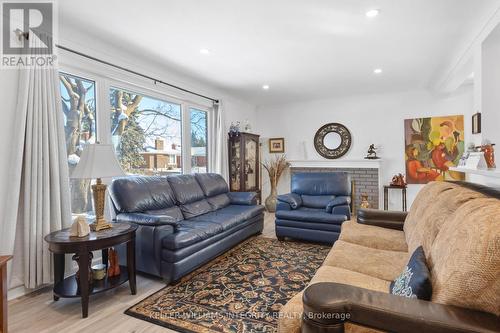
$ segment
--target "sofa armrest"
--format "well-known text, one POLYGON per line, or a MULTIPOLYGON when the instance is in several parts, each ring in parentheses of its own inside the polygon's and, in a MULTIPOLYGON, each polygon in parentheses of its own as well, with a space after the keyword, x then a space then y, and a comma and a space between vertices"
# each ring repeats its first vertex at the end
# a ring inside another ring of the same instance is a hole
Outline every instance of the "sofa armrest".
POLYGON ((309 286, 303 294, 304 312, 302 333, 322 332, 326 333, 343 332, 344 323, 347 322, 384 331, 418 333, 422 332, 431 333, 473 332, 497 332, 500 325, 500 318, 492 314, 469 309, 398 296, 342 284, 332 283, 320 283, 309 286))
POLYGON ((292 193, 288 193, 290 194, 286 194, 277 196, 277 200, 284 203, 289 204, 291 209, 298 209, 302 204, 302 199, 298 194, 292 193))
POLYGON ((178 221, 172 217, 165 215, 155 215, 140 213, 121 213, 116 216, 116 222, 127 222, 145 226, 157 226, 168 225, 173 226, 175 231, 179 225, 178 221))
POLYGON ((398 230, 403 230, 404 222, 408 213, 406 212, 392 211, 388 211, 372 209, 360 209, 357 213, 357 222, 361 224, 371 225, 386 228, 398 230))
POLYGON ((337 206, 332 208, 331 214, 336 215, 344 215, 348 218, 346 219, 349 220, 351 219, 351 215, 350 206, 348 205, 340 205, 342 206, 337 206))
POLYGON ((257 193, 255 192, 229 192, 226 194, 230 197, 231 204, 240 205, 257 205, 257 193))
POLYGON ((350 204, 350 199, 349 197, 341 196, 332 200, 327 204, 326 209, 327 212, 331 213, 334 207, 341 206, 349 206, 350 204))

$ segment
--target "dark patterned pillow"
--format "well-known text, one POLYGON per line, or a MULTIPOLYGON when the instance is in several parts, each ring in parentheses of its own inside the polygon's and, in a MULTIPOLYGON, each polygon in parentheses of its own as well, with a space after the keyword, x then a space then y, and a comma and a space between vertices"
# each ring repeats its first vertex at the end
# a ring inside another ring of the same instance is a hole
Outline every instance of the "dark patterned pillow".
POLYGON ((419 246, 413 253, 407 265, 400 276, 395 279, 390 285, 390 293, 396 295, 411 298, 417 298, 423 300, 431 300, 432 288, 429 270, 427 266, 424 252, 422 246, 419 246))

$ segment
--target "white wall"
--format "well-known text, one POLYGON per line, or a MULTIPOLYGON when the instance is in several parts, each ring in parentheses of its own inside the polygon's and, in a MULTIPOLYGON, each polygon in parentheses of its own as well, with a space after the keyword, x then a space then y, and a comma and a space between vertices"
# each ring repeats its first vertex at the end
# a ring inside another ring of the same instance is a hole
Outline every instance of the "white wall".
MULTIPOLYGON (((368 146, 373 143, 380 148, 379 154, 384 161, 382 180, 388 184, 395 173, 405 173, 404 152, 404 119, 420 117, 452 115, 461 114, 465 116, 465 139, 467 144, 471 130, 471 116, 473 112, 473 93, 471 85, 462 88, 454 94, 446 97, 436 97, 425 91, 371 95, 362 95, 336 99, 312 101, 300 103, 259 107, 257 111, 257 124, 263 139, 263 160, 269 156, 267 148, 267 137, 285 137, 286 156, 289 160, 300 159, 323 159, 315 150, 313 144, 313 138, 318 128, 327 123, 334 122, 342 123, 350 130, 352 137, 352 145, 349 151, 342 159, 362 159, 366 154, 368 146), (308 154, 304 154, 304 143, 308 154)), ((279 193, 285 193, 289 191, 290 180, 288 172, 280 182, 279 193)), ((400 209, 401 197, 395 191, 391 193, 390 208, 400 209)), ((410 185, 408 192, 408 205, 412 202, 421 185, 410 185)), ((264 185, 263 194, 264 199, 269 193, 269 185, 268 178, 265 173, 263 180, 264 185)))

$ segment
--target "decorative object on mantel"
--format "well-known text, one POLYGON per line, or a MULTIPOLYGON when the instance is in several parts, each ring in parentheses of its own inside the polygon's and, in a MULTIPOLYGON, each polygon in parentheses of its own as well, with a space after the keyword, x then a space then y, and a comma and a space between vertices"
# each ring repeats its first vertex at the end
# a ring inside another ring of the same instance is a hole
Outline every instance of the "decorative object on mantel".
POLYGON ((471 152, 468 157, 464 166, 463 167, 467 169, 474 169, 472 170, 479 169, 487 169, 487 164, 484 156, 484 152, 471 152))
POLYGON ((109 266, 108 269, 108 277, 112 277, 119 276, 121 272, 120 271, 119 261, 118 258, 118 254, 116 250, 112 248, 109 248, 108 251, 109 266))
POLYGON ((350 132, 344 125, 337 123, 330 123, 321 127, 316 133, 314 139, 314 145, 317 152, 323 157, 329 159, 338 159, 347 153, 351 145, 352 140, 350 132))
POLYGON ((404 120, 405 136, 406 170, 406 175, 408 184, 425 184, 431 181, 456 180, 465 180, 464 174, 449 169, 457 165, 465 150, 464 137, 464 119, 463 115, 457 115, 453 116, 432 117, 409 119, 404 120))
POLYGON ((95 222, 90 225, 90 228, 95 231, 111 228, 111 224, 106 221, 104 217, 104 210, 107 186, 103 184, 101 178, 108 178, 125 175, 117 159, 112 144, 98 144, 88 144, 83 151, 79 162, 73 171, 71 178, 78 179, 92 179, 97 178, 96 183, 92 186, 95 214, 95 222))
POLYGON ((269 153, 284 153, 285 151, 285 145, 284 138, 270 138, 269 141, 269 153))
POLYGON ((485 140, 481 146, 480 148, 483 153, 484 153, 484 157, 486 161, 487 167, 489 169, 494 169, 496 168, 494 152, 494 146, 496 145, 491 143, 487 140, 485 140))
POLYGON ((477 112, 479 113, 475 113, 472 117, 472 134, 477 134, 481 133, 481 113, 477 112))
POLYGON ((376 152, 377 149, 374 144, 371 144, 367 152, 367 157, 366 155, 365 159, 379 159, 376 152))
POLYGON ((71 226, 70 231, 70 237, 84 237, 90 234, 90 228, 84 216, 77 216, 75 220, 71 226))
POLYGON ((361 193, 361 199, 360 208, 361 208, 365 209, 370 208, 370 204, 368 200, 368 195, 363 193, 362 195, 361 193))
POLYGON ((286 159, 285 155, 277 155, 274 159, 266 160, 265 162, 261 163, 268 173, 271 188, 270 195, 266 198, 265 203, 266 209, 270 212, 276 212, 277 196, 277 186, 280 178, 283 172, 287 169, 289 165, 286 159))
POLYGON ((391 182, 390 185, 394 187, 406 187, 407 185, 405 181, 404 176, 400 173, 394 176, 393 177, 391 182))
POLYGON ((228 134, 230 138, 238 136, 240 133, 240 123, 239 121, 235 123, 231 123, 228 134))

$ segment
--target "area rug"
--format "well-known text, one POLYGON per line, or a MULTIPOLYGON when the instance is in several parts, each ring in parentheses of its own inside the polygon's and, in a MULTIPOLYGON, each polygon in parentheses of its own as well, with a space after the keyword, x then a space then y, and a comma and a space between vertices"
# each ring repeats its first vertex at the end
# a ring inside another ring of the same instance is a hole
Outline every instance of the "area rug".
POLYGON ((181 332, 277 332, 278 314, 282 306, 297 293, 304 289, 324 260, 331 247, 317 244, 293 242, 284 242, 267 238, 258 237, 250 239, 187 276, 175 285, 164 288, 128 309, 125 313, 134 317, 181 332))

